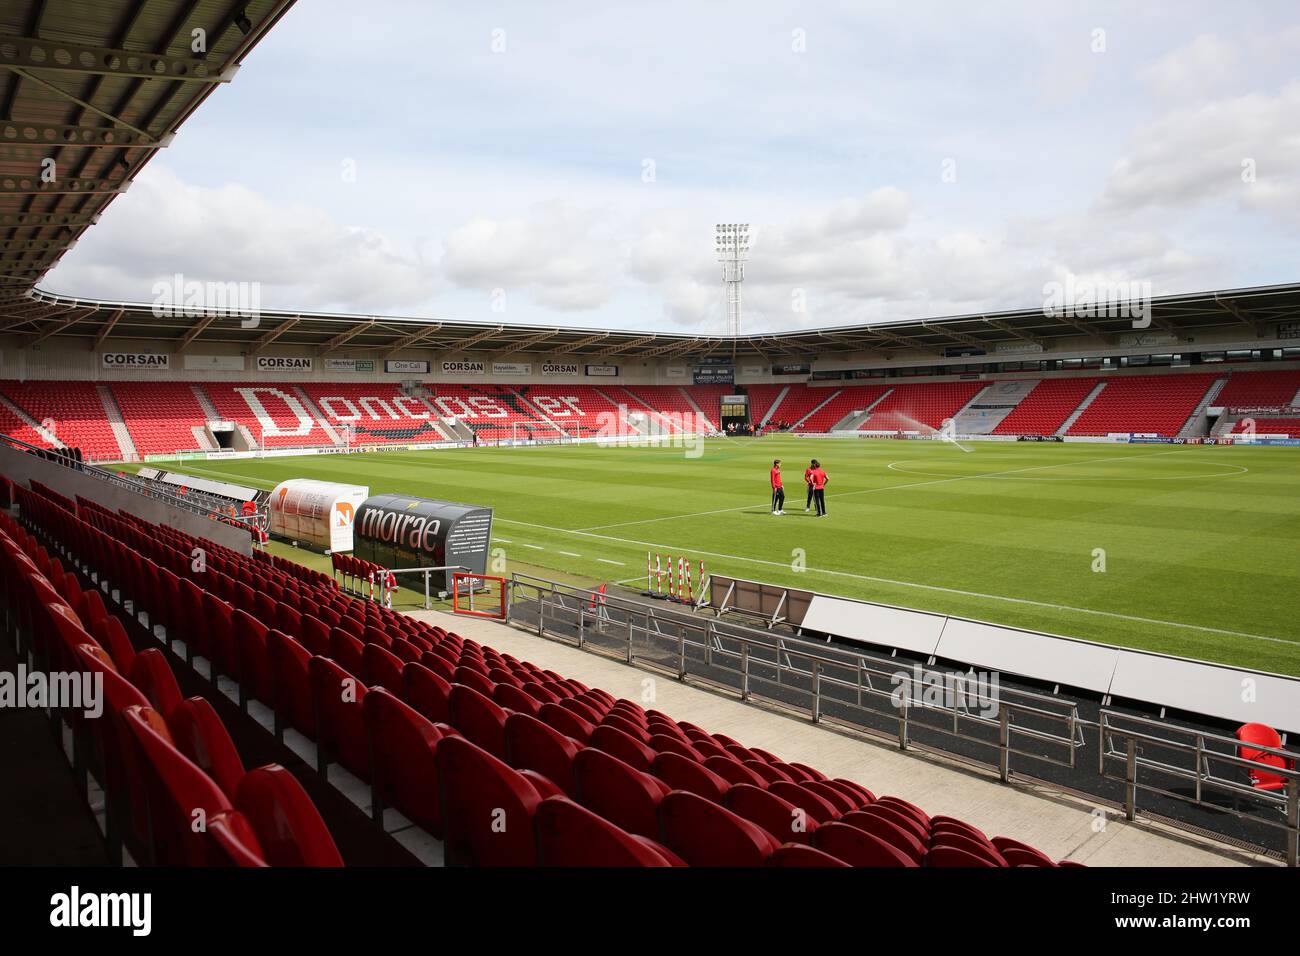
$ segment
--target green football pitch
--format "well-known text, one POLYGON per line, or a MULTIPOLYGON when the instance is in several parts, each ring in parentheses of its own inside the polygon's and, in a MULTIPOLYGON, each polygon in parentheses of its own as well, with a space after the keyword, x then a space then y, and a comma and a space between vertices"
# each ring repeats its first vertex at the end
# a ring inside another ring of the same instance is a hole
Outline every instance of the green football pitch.
POLYGON ((555 570, 569 578, 644 586, 647 551, 702 559, 711 572, 1300 676, 1300 448, 1150 445, 974 443, 961 448, 944 442, 771 438, 708 440, 695 449, 570 445, 185 462, 177 470, 269 488, 284 478, 301 476, 370 486, 371 493, 391 492, 474 503, 495 508, 494 546, 503 549, 508 566, 555 570), (810 457, 819 457, 830 477, 825 519, 804 513, 803 471, 810 457), (788 496, 785 517, 771 515, 767 475, 773 458, 782 458, 788 496))

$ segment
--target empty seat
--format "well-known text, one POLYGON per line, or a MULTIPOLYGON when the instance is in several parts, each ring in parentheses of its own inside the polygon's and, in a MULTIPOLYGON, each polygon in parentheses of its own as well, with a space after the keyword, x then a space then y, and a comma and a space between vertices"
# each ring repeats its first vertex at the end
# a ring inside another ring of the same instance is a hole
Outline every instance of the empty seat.
POLYGON ((851 865, 822 850, 800 844, 789 844, 778 848, 767 859, 767 866, 786 868, 814 868, 818 867, 845 868, 851 865))
POLYGON ((530 866, 536 864, 536 845, 532 817, 542 797, 528 779, 482 748, 462 737, 447 737, 438 743, 435 757, 442 800, 446 861, 453 865, 496 866, 530 866))
POLYGON ((613 756, 595 748, 585 748, 576 755, 573 762, 576 796, 580 803, 628 832, 655 839, 659 836, 658 806, 670 789, 655 777, 637 770, 613 756))
POLYGON ((249 771, 239 783, 234 800, 235 808, 245 816, 255 833, 265 859, 273 866, 292 866, 333 867, 342 866, 343 862, 335 843, 317 809, 302 786, 288 770, 275 763, 249 771))
POLYGON ((551 797, 538 804, 533 823, 537 839, 539 865, 565 867, 662 867, 672 865, 661 852, 651 848, 650 840, 630 834, 589 810, 563 797, 551 797))
POLYGON ((317 723, 318 769, 323 770, 329 756, 353 773, 365 779, 370 777, 370 757, 363 707, 367 689, 362 682, 329 658, 313 657, 309 663, 313 703, 317 723))
POLYGON ((372 759, 372 791, 377 799, 372 811, 377 818, 382 805, 391 806, 438 837, 442 836, 443 828, 437 766, 434 759, 438 744, 446 735, 437 726, 383 688, 373 688, 364 697, 363 710, 372 759))
POLYGON ((854 867, 916 867, 918 862, 899 849, 865 830, 840 822, 830 822, 819 827, 813 837, 813 844, 854 867))
POLYGON ((505 759, 504 725, 508 713, 488 697, 465 685, 452 683, 448 700, 451 717, 450 723, 469 740, 499 759, 505 759))
POLYGON ((576 783, 572 766, 581 747, 577 742, 541 721, 527 714, 518 712, 510 715, 505 722, 505 745, 506 761, 514 768, 533 770, 555 783, 563 792, 572 796, 576 795, 576 783))
POLYGON ((674 791, 663 798, 659 808, 662 842, 691 866, 712 866, 725 867, 762 865, 780 845, 766 830, 723 807, 693 793, 674 791))
POLYGON ((176 747, 190 760, 211 777, 232 802, 238 786, 245 774, 244 764, 224 725, 210 703, 202 697, 192 697, 177 703, 167 718, 167 724, 176 747))
POLYGON ((817 821, 801 808, 768 791, 750 784, 739 784, 730 788, 725 799, 726 806, 736 814, 760 826, 780 842, 809 843, 818 827, 817 821))
POLYGON ((699 763, 676 753, 667 752, 656 755, 650 771, 672 789, 693 792, 714 802, 722 802, 731 784, 699 763))

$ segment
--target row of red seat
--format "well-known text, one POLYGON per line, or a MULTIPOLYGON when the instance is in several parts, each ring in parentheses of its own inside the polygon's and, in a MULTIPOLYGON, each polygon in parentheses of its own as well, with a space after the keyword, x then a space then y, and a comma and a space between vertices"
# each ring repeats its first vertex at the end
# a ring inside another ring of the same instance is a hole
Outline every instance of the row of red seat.
MULTIPOLYGON (((137 652, 120 618, 109 613, 99 588, 82 589, 80 579, 5 513, 0 513, 0 544, 6 629, 23 655, 30 654, 37 667, 53 672, 94 674, 102 683, 104 708, 100 719, 92 720, 79 710, 55 711, 55 719, 72 725, 75 767, 89 755, 105 794, 108 835, 111 844, 126 846, 137 860, 163 865, 342 865, 337 848, 308 795, 292 775, 277 764, 246 770, 217 713, 204 697, 182 698, 175 677, 158 647, 137 652), (197 765, 215 759, 225 771, 214 779, 197 765)), ((60 504, 27 489, 16 490, 25 517, 44 527, 67 525, 77 518, 60 504)))
MULTIPOLYGON (((317 742, 320 769, 332 758, 373 785, 375 811, 389 804, 445 841, 452 862, 527 863, 566 858, 557 846, 544 851, 543 828, 585 827, 601 834, 587 841, 610 854, 587 862, 736 863, 810 861, 808 854, 780 849, 782 843, 810 844, 822 828, 821 852, 834 840, 841 859, 866 865, 998 865, 1052 862, 1031 848, 1000 837, 992 840, 963 822, 930 817, 899 798, 879 798, 851 780, 827 780, 818 772, 611 696, 420 621, 341 594, 324 583, 297 583, 268 564, 257 592, 229 571, 241 571, 237 562, 195 568, 185 535, 88 509, 94 527, 57 508, 65 539, 78 536, 92 568, 107 569, 129 602, 209 661, 212 681, 224 674, 238 682, 241 705, 255 698, 273 709, 279 733, 291 726, 317 742), (505 807, 513 839, 503 839, 484 809, 505 807), (542 802, 574 800, 574 808, 540 811, 542 802)), ((200 768, 216 778, 227 775, 211 760, 200 768)))

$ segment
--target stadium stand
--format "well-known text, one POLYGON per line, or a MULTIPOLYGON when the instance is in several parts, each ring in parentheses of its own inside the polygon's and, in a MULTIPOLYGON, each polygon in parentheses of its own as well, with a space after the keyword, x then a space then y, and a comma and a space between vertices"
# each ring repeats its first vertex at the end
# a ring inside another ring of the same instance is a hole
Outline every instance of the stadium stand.
POLYGON ((244 557, 206 540, 44 489, 17 487, 24 527, 0 512, 4 608, 17 623, 18 648, 39 660, 104 674, 111 719, 98 725, 92 766, 102 768, 111 824, 135 860, 166 865, 336 865, 343 861, 324 821, 293 776, 275 765, 247 771, 221 721, 203 698, 182 699, 162 646, 184 641, 191 668, 199 655, 209 661, 209 681, 224 673, 238 681, 241 710, 255 700, 274 710, 276 732, 289 725, 318 740, 318 769, 334 757, 370 782, 374 818, 390 806, 444 842, 445 862, 464 865, 734 865, 1009 866, 1011 847, 1030 865, 1055 865, 1031 847, 947 817, 930 817, 910 803, 793 763, 545 670, 435 626, 346 595, 326 576, 264 556, 244 557), (202 806, 218 825, 195 834, 183 809, 202 806), (206 571, 197 574, 189 557, 196 544, 208 550, 206 571), (591 834, 581 847, 561 847, 562 832, 591 834), (817 823, 810 850, 808 837, 796 808, 817 823), (337 692, 349 678, 358 685, 355 697, 337 692), (494 821, 502 812, 509 822, 503 839, 494 821))
MULTIPOLYGON (((121 457, 119 446, 109 424, 106 411, 93 383, 70 381, 40 381, 16 382, 0 382, 0 388, 7 398, 34 420, 41 423, 50 422, 48 426, 62 443, 71 447, 79 447, 89 460, 113 460, 121 457)), ((37 441, 32 443, 47 446, 48 442, 37 441)))
POLYGON ((485 440, 506 440, 514 437, 515 426, 525 426, 539 433, 556 434, 556 429, 538 416, 519 396, 506 386, 431 383, 425 387, 429 392, 428 402, 441 418, 453 418, 469 425, 485 440))
MULTIPOLYGON (((1300 437, 1300 418, 1256 417, 1250 420, 1254 423, 1254 434, 1280 434, 1292 437, 1300 437)), ((1247 431, 1247 423, 1243 420, 1233 424, 1230 434, 1237 435, 1247 431)))
POLYGON ((992 434, 1053 435, 1094 388, 1099 380, 1094 378, 1057 378, 1041 380, 993 430, 992 434))
POLYGON ((305 447, 334 444, 333 440, 324 430, 296 393, 294 385, 280 383, 226 382, 222 383, 204 383, 201 387, 218 413, 223 418, 247 429, 250 439, 260 447, 305 447))
MULTIPOLYGON (((814 387, 801 383, 789 385, 789 391, 771 411, 772 418, 797 426, 796 430, 803 430, 800 421, 833 396, 837 388, 814 387)), ((751 408, 751 420, 761 421, 761 416, 751 408)), ((780 388, 776 386, 766 386, 762 389, 775 388, 774 396, 780 392, 780 388)), ((751 395, 756 391, 751 388, 751 395)))
POLYGON ((354 444, 414 443, 446 440, 434 422, 438 415, 421 399, 404 393, 399 386, 387 384, 327 383, 308 383, 300 386, 326 421, 337 427, 350 425, 354 430, 354 444))
POLYGON ((1300 395, 1300 371, 1294 370, 1276 371, 1253 371, 1233 373, 1217 397, 1215 404, 1230 408, 1285 406, 1295 403, 1300 395))
POLYGON ((111 387, 139 455, 165 454, 201 448, 193 433, 194 427, 204 425, 206 417, 190 385, 178 382, 113 382, 111 387))
POLYGON ((799 430, 807 432, 828 432, 848 414, 866 409, 888 391, 889 387, 884 385, 847 386, 832 399, 812 414, 799 426, 799 430))
POLYGON ((625 411, 609 396, 596 386, 582 384, 574 385, 554 385, 540 383, 515 386, 514 391, 571 437, 585 437, 595 433, 610 422, 625 421, 625 411))
POLYGON ((917 430, 921 428, 938 429, 972 399, 987 383, 975 381, 909 383, 898 385, 878 404, 859 430, 917 430))
POLYGON ((1111 433, 1138 433, 1169 437, 1176 436, 1217 377, 1211 374, 1181 374, 1177 375, 1145 375, 1113 379, 1109 381, 1083 413, 1067 431, 1067 435, 1105 435, 1111 433))

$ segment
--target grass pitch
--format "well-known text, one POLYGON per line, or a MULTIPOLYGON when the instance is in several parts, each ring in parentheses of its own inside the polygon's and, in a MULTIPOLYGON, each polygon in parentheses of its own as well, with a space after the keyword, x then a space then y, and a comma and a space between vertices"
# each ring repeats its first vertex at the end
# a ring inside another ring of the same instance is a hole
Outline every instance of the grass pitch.
POLYGON ((545 446, 181 463, 177 470, 269 488, 286 477, 306 477, 368 485, 372 493, 397 492, 495 507, 494 541, 511 563, 551 569, 584 579, 644 585, 646 550, 703 559, 709 571, 1218 662, 1300 675, 1300 448, 1222 446, 972 443, 967 453, 945 442, 771 438, 707 440, 697 458, 680 448, 545 446), (810 457, 819 457, 830 476, 827 518, 805 515, 802 473, 810 457), (787 516, 771 516, 767 475, 773 458, 784 459, 787 516))

